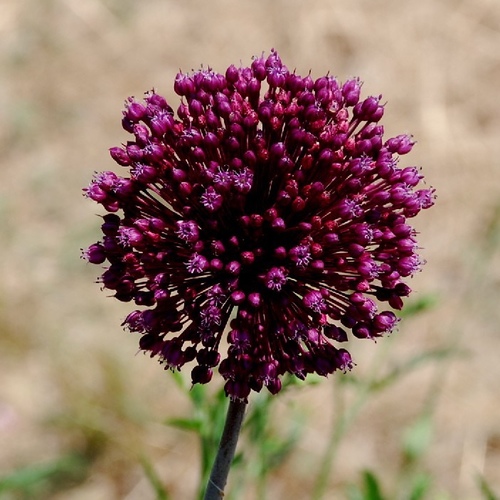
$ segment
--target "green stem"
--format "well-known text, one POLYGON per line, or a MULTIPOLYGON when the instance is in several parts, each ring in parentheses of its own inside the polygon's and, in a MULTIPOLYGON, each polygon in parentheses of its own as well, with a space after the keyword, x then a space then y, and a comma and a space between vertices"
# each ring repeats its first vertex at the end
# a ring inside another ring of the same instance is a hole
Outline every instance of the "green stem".
POLYGON ((208 482, 204 500, 219 500, 223 498, 228 475, 233 460, 238 439, 246 407, 246 402, 238 401, 230 401, 223 432, 216 458, 211 473, 210 478, 208 482))

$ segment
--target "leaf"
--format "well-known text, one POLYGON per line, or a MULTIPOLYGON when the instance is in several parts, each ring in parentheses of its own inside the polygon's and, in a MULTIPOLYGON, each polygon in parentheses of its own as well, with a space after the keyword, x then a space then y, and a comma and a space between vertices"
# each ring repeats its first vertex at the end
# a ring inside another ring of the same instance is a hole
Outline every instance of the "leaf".
POLYGON ((424 414, 419 418, 408 428, 406 430, 403 437, 403 451, 406 457, 410 461, 414 461, 423 455, 428 448, 432 438, 433 426, 432 417, 428 414, 424 414))
POLYGON ((158 475, 151 462, 147 459, 144 456, 141 460, 141 464, 143 468, 145 474, 155 492, 157 500, 169 500, 169 496, 168 492, 163 485, 158 475))
POLYGON ((412 488, 410 493, 409 500, 420 500, 424 499, 425 495, 429 489, 431 484, 432 480, 430 476, 426 474, 419 474, 414 478, 412 488))
POLYGON ((351 500, 384 500, 377 477, 372 471, 366 470, 363 473, 363 484, 361 489, 353 485, 350 486, 348 492, 348 498, 351 500))
POLYGON ((200 434, 202 427, 202 423, 200 419, 194 418, 171 418, 167 420, 166 419, 165 424, 170 426, 189 431, 193 431, 200 434))
POLYGON ((349 485, 347 491, 347 499, 350 500, 364 500, 363 492, 361 490, 357 485, 349 485))
POLYGON ((348 500, 384 500, 379 483, 374 473, 366 469, 363 473, 363 481, 362 488, 354 484, 349 485, 347 492, 347 496, 348 500))
POLYGON ((384 500, 382 495, 378 481, 375 475, 370 471, 367 470, 363 472, 364 494, 364 500, 384 500))
POLYGON ((171 375, 174 381, 179 388, 183 391, 187 390, 187 385, 185 379, 183 375, 180 371, 175 370, 171 370, 171 375))
POLYGON ((478 475, 477 478, 481 492, 485 500, 500 500, 500 497, 494 493, 490 486, 488 484, 486 480, 482 475, 478 475))
POLYGON ((80 481, 84 479, 90 463, 87 459, 77 454, 70 454, 57 460, 42 464, 33 464, 18 469, 11 473, 0 478, 0 492, 13 491, 33 492, 42 487, 49 488, 60 484, 66 482, 80 481))
POLYGON ((412 301, 405 305, 400 314, 401 317, 409 317, 430 309, 436 305, 438 301, 438 297, 433 294, 427 294, 416 299, 412 301))
POLYGON ((192 402, 196 408, 200 408, 206 400, 206 386, 199 384, 194 384, 189 391, 188 394, 192 402))

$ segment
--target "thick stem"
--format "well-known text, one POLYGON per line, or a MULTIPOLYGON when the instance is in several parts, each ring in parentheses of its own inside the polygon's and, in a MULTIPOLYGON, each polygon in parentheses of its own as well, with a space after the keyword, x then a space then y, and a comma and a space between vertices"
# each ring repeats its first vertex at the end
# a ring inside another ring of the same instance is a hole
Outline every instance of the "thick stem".
POLYGON ((222 436, 205 494, 204 500, 219 500, 223 498, 228 475, 234 455, 245 411, 246 407, 246 402, 238 401, 230 401, 222 436))

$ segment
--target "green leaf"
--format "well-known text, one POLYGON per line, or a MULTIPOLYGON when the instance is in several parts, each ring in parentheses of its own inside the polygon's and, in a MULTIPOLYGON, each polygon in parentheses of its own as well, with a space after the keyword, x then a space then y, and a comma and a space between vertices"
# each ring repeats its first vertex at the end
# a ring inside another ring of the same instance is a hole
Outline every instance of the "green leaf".
POLYGON ((144 456, 141 460, 141 464, 143 468, 144 472, 155 492, 157 500, 169 500, 169 496, 168 492, 163 485, 158 475, 151 462, 147 459, 144 456))
POLYGON ((410 494, 409 500, 422 500, 429 489, 432 481, 431 477, 428 475, 423 473, 418 475, 413 479, 413 483, 410 494))
POLYGON ((500 500, 500 497, 494 493, 484 477, 478 474, 477 479, 480 489, 480 490, 485 500, 500 500))
POLYGON ((408 428, 406 430, 403 437, 403 451, 407 459, 411 461, 414 461, 421 457, 429 447, 432 438, 433 424, 431 416, 427 414, 424 414, 419 418, 408 428))
POLYGON ((400 314, 401 317, 409 317, 430 309, 436 305, 438 301, 438 297, 433 294, 427 294, 416 299, 406 304, 405 305, 400 314))
POLYGON ((167 420, 166 419, 165 424, 170 426, 189 431, 193 431, 200 434, 203 425, 200 419, 194 418, 171 418, 167 420))
POLYGON ((79 481, 83 480, 90 464, 89 460, 78 454, 70 454, 57 460, 42 464, 34 464, 23 467, 16 470, 11 473, 0 478, 0 492, 13 491, 33 492, 40 488, 53 488, 62 483, 69 482, 79 481))
POLYGON ((371 471, 365 470, 363 474, 364 491, 365 495, 364 496, 365 500, 384 500, 381 491, 378 481, 375 475, 371 471))
POLYGON ((184 392, 187 388, 186 380, 181 372, 176 370, 172 370, 171 373, 174 381, 179 388, 184 392))
POLYGON ((349 485, 347 492, 346 491, 348 500, 384 500, 379 483, 374 473, 366 469, 363 473, 363 479, 362 488, 354 484, 349 485))
POLYGON ((188 394, 192 402, 196 408, 200 408, 204 404, 206 400, 206 386, 199 384, 194 384, 189 391, 188 394))
POLYGON ((364 500, 364 498, 362 490, 356 485, 353 484, 348 486, 347 493, 347 499, 350 500, 364 500))

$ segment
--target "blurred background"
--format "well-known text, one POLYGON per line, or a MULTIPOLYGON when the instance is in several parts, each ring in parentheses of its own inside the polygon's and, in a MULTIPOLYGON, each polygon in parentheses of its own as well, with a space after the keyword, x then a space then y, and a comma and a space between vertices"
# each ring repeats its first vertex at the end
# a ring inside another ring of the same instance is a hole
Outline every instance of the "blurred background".
MULTIPOLYGON (((382 93, 387 105, 383 122, 388 136, 411 132, 418 144, 404 162, 423 167, 427 183, 437 188, 437 205, 414 221, 427 265, 411 282, 413 310, 424 309, 406 318, 390 338, 350 345, 357 366, 350 376, 361 378, 375 369, 391 374, 409 360, 422 360, 365 403, 340 442, 337 463, 328 481, 326 498, 344 498, 345 487, 360 480, 362 470, 369 469, 379 478, 387 498, 407 498, 395 493, 408 453, 408 438, 420 446, 418 468, 432 481, 427 499, 481 499, 480 480, 500 496, 500 307, 500 2, 493 0, 354 0, 347 2, 320 0, 212 0, 208 2, 189 0, 1 0, 0 11, 0 499, 156 499, 143 457, 174 500, 193 498, 198 478, 198 449, 195 435, 164 425, 166 419, 189 415, 190 400, 156 362, 137 352, 137 338, 119 327, 130 307, 107 297, 95 282, 100 269, 80 260, 80 250, 99 239, 99 206, 81 196, 95 171, 115 168, 107 149, 128 139, 120 124, 123 99, 154 88, 177 108, 172 82, 177 72, 209 66, 223 73, 230 63, 249 65, 253 56, 276 47, 287 67, 318 77, 330 72, 342 81, 357 75, 364 81, 363 96, 382 93)), ((356 396, 334 381, 336 376, 317 384, 291 389, 274 403, 277 428, 300 415, 301 435, 292 454, 271 472, 268 498, 311 499, 312 475, 320 468, 335 415, 356 396), (346 395, 341 406, 335 394, 337 389, 346 395)), ((259 498, 250 488, 245 498, 259 498)))

